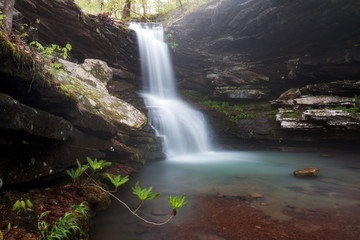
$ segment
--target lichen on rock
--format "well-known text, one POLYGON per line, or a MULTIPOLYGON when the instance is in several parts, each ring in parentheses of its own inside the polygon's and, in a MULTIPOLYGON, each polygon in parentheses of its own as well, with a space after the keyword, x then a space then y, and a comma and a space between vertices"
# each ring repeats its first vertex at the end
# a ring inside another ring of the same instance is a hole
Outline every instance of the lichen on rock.
POLYGON ((147 122, 146 116, 140 111, 133 106, 120 99, 110 95, 106 87, 106 83, 112 78, 112 74, 111 70, 106 63, 100 60, 87 60, 82 64, 78 64, 63 60, 59 60, 62 64, 65 72, 56 74, 56 80, 64 87, 66 87, 68 91, 76 95, 79 100, 79 108, 90 112, 100 116, 118 126, 125 125, 132 128, 139 129, 147 122))

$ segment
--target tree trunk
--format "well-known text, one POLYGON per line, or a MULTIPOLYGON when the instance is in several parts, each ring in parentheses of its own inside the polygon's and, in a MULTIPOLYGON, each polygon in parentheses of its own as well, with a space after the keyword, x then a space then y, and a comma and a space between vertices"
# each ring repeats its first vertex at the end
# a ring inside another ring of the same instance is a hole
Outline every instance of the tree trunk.
POLYGON ((130 18, 131 4, 131 0, 126 0, 126 2, 124 6, 122 15, 122 19, 125 19, 130 18))
POLYGON ((4 26, 5 30, 11 33, 12 27, 13 16, 15 0, 5 0, 3 8, 3 14, 5 15, 4 22, 4 26))
POLYGON ((146 11, 145 0, 142 0, 143 11, 143 15, 146 16, 146 11))
POLYGON ((183 7, 181 0, 178 0, 179 3, 181 8, 183 7))

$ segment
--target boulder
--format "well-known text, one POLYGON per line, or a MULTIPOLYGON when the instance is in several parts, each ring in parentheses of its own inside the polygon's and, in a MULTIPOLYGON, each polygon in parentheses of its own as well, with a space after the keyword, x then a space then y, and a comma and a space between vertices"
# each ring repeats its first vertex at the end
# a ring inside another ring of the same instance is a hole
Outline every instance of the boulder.
POLYGON ((61 84, 62 88, 66 89, 70 94, 74 94, 79 101, 78 106, 82 111, 89 112, 101 117, 111 123, 120 126, 125 125, 128 127, 139 129, 147 122, 146 116, 136 108, 120 99, 110 95, 106 87, 106 83, 112 79, 112 72, 105 62, 98 60, 87 60, 82 64, 78 64, 63 60, 59 60, 65 71, 57 75, 57 79, 61 84))
POLYGON ((317 177, 319 173, 320 169, 318 168, 305 168, 303 169, 302 169, 294 171, 294 175, 297 177, 317 177))

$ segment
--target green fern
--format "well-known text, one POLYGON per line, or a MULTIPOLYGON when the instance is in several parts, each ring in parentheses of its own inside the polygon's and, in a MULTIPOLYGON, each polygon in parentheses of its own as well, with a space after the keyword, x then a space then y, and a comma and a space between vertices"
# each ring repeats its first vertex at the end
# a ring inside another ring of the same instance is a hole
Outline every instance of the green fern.
POLYGON ((78 167, 76 170, 71 169, 66 171, 69 176, 73 179, 74 183, 78 180, 77 179, 90 167, 86 164, 87 165, 81 165, 78 159, 76 159, 76 160, 78 167))
POLYGON ((128 181, 129 180, 128 176, 126 176, 123 178, 122 179, 120 175, 115 176, 115 178, 114 178, 109 174, 107 173, 106 175, 115 187, 115 191, 117 191, 117 188, 128 181))
POLYGON ((145 189, 147 188, 141 189, 141 187, 139 185, 139 181, 137 181, 135 185, 135 187, 132 187, 133 191, 133 194, 137 195, 141 201, 150 200, 154 199, 160 196, 162 194, 160 193, 156 193, 154 194, 150 191, 152 190, 152 186, 149 187, 151 188, 145 189))
POLYGON ((113 163, 109 162, 105 162, 104 160, 99 160, 99 162, 96 158, 93 160, 89 157, 87 157, 87 160, 90 166, 93 170, 94 171, 95 171, 99 169, 101 169, 107 166, 109 166, 113 163))
POLYGON ((187 206, 188 204, 188 202, 185 202, 185 194, 182 194, 180 198, 176 197, 178 196, 173 197, 168 195, 167 198, 167 199, 173 210, 173 211, 172 215, 176 216, 176 209, 181 208, 179 207, 187 206))

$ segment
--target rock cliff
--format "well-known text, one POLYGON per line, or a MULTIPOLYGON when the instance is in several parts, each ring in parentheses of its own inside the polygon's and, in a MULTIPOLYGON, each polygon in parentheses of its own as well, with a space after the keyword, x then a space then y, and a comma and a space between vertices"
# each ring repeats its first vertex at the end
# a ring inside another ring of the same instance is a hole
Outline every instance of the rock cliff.
POLYGON ((53 44, 64 46, 69 42, 72 46, 69 62, 55 56, 43 56, 19 40, 12 40, 1 32, 0 37, 0 116, 0 185, 28 182, 38 178, 47 179, 63 174, 66 169, 76 165, 75 159, 85 162, 87 156, 130 165, 134 168, 141 166, 145 161, 163 158, 160 141, 147 123, 146 112, 142 111, 143 107, 142 99, 135 93, 139 87, 137 46, 134 42, 134 34, 120 24, 110 24, 100 20, 95 16, 90 16, 82 12, 71 0, 59 1, 46 1, 18 0, 15 6, 21 17, 17 23, 17 28, 27 33, 27 41, 36 40, 46 46, 53 44), (35 35, 30 28, 23 27, 32 25, 38 20, 40 21, 35 35))
POLYGON ((345 1, 336 0, 330 1, 311 0, 307 1, 237 0, 225 0, 221 1, 211 1, 199 9, 183 16, 168 26, 167 31, 172 34, 172 41, 179 43, 173 54, 179 85, 183 90, 185 96, 194 95, 193 90, 203 97, 192 98, 193 103, 207 112, 211 122, 218 129, 217 136, 235 136, 237 140, 268 140, 282 142, 286 140, 297 141, 312 141, 324 139, 358 139, 359 123, 358 81, 360 77, 360 40, 359 19, 360 2, 355 0, 345 1), (213 101, 230 103, 234 108, 224 107, 220 110, 209 103, 209 99, 213 101), (287 122, 286 114, 299 117, 287 122), (283 93, 290 89, 293 96, 284 97, 283 93), (243 111, 234 110, 235 105, 241 106, 243 111), (297 108, 294 114, 289 113, 297 108))

